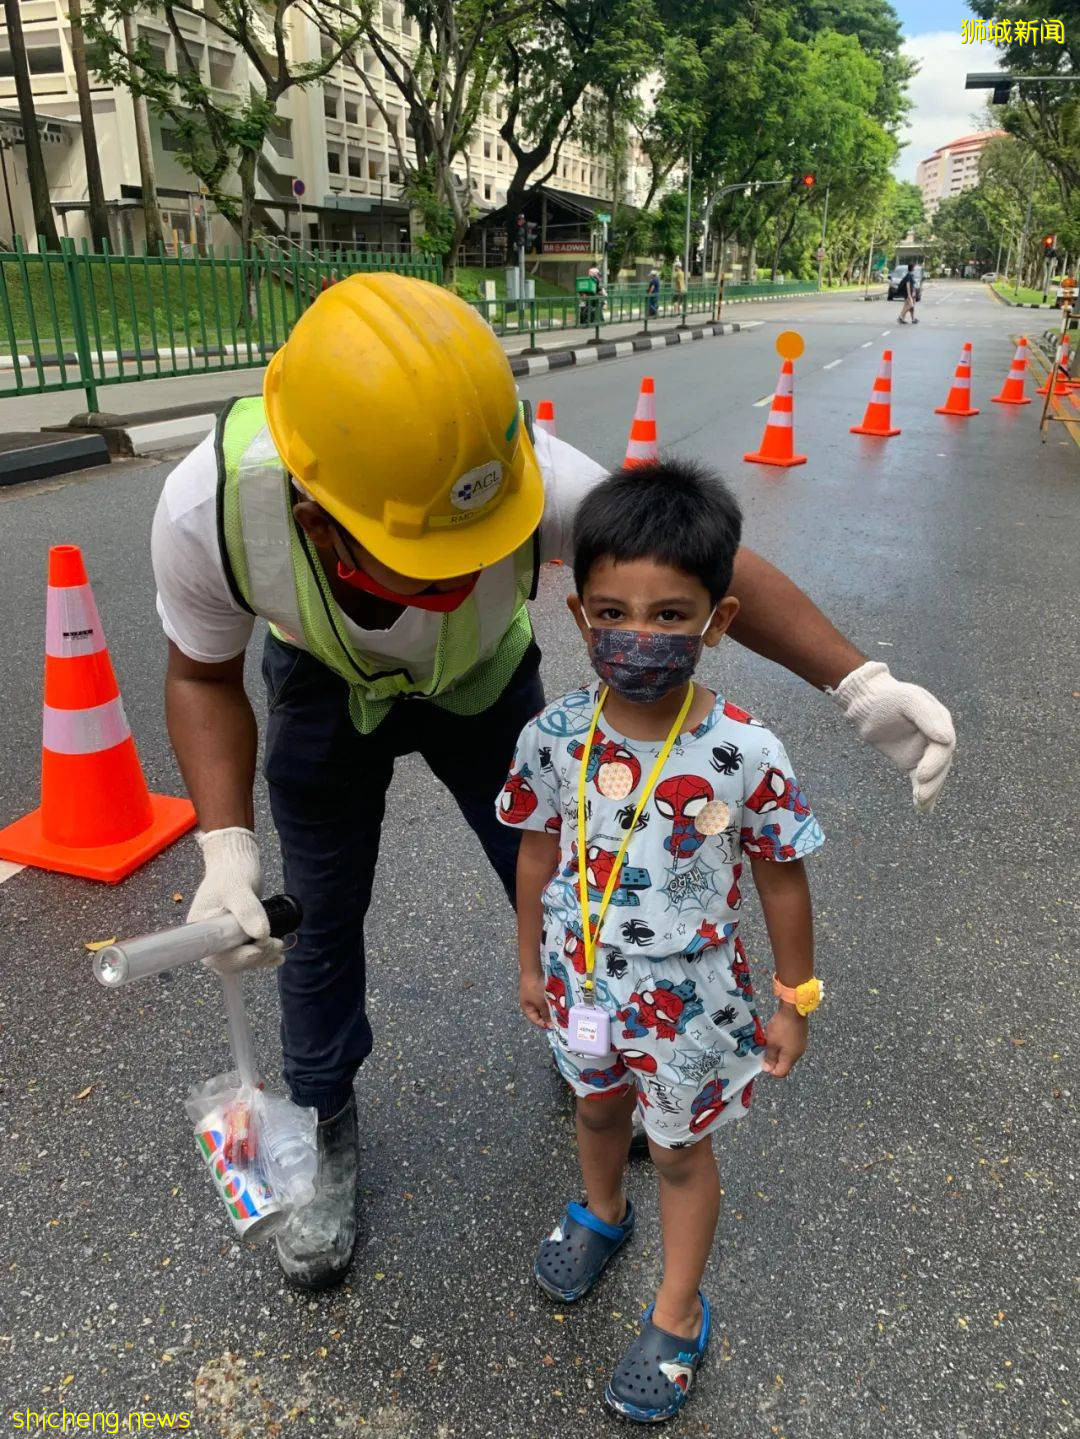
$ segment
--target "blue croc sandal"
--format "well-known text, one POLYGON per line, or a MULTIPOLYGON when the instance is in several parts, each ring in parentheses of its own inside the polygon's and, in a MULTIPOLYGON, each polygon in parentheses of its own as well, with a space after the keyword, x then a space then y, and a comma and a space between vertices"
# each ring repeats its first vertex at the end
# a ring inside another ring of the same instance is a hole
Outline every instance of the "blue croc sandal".
POLYGON ((710 1329, 710 1308, 707 1299, 701 1294, 703 1317, 700 1333, 696 1340, 688 1340, 661 1330, 652 1321, 652 1306, 645 1314, 640 1335, 633 1341, 619 1362, 606 1388, 604 1400, 613 1411, 624 1418, 643 1423, 659 1423, 673 1417, 687 1401, 695 1376, 707 1349, 710 1329))
POLYGON ((578 1202, 568 1202, 564 1215, 548 1238, 541 1242, 534 1268, 535 1278, 542 1288, 553 1297, 568 1302, 580 1299, 593 1288, 609 1261, 633 1233, 635 1218, 632 1204, 627 1200, 626 1214, 622 1223, 616 1226, 603 1221, 578 1202))

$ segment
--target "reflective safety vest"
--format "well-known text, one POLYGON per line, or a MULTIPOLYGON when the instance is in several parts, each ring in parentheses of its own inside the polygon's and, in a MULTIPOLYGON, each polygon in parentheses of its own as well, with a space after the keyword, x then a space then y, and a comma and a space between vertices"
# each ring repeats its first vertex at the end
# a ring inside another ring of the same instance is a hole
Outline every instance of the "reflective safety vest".
POLYGON ((433 656, 419 665, 357 650, 348 636, 316 550, 291 513, 296 494, 266 427, 262 397, 236 399, 220 416, 216 430, 218 537, 224 571, 234 600, 249 612, 267 619, 274 634, 284 642, 309 652, 348 684, 351 722, 364 735, 379 726, 398 697, 419 695, 456 714, 474 715, 493 705, 507 685, 533 638, 526 601, 535 597, 539 571, 539 530, 511 556, 482 571, 470 596, 456 610, 436 616, 441 622, 433 656))

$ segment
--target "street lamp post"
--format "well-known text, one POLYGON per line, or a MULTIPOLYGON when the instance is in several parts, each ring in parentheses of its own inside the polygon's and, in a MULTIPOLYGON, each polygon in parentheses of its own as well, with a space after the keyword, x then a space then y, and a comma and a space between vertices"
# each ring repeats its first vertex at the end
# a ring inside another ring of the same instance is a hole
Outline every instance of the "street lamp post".
POLYGON ((687 190, 685 220, 684 264, 684 285, 681 324, 684 328, 687 322, 688 302, 688 296, 691 273, 690 246, 693 172, 693 153, 691 148, 688 154, 687 177, 687 190))
POLYGON ((821 235, 818 258, 818 280, 819 290, 821 289, 823 276, 823 267, 825 255, 825 244, 830 188, 827 184, 826 190, 821 235))

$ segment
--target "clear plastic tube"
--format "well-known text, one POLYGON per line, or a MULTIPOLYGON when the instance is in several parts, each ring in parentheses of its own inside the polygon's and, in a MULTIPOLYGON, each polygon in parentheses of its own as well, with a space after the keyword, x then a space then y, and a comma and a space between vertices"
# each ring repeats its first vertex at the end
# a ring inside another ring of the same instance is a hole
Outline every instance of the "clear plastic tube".
POLYGON ((228 913, 208 919, 113 944, 97 953, 94 962, 94 975, 103 986, 112 988, 186 965, 245 942, 247 936, 235 918, 228 913))

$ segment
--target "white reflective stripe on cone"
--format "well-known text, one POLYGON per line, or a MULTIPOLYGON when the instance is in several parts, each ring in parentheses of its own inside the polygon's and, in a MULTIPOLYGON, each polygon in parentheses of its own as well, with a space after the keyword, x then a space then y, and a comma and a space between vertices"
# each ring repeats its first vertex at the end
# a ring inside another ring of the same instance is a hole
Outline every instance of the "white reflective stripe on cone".
POLYGON ((44 708, 43 729, 43 743, 45 748, 57 754, 81 755, 97 753, 110 749, 130 737, 130 731, 120 696, 102 705, 77 710, 59 709, 46 704, 44 708))
POLYGON ((657 448, 654 442, 646 442, 631 440, 628 444, 626 455, 626 459, 642 459, 655 460, 657 456, 657 448))
POLYGON ((774 408, 771 412, 766 426, 791 428, 793 424, 793 417, 791 411, 778 410, 774 408))
POLYGON ((102 627, 90 585, 86 585, 56 588, 50 586, 47 591, 46 636, 46 653, 48 657, 65 659, 89 655, 106 649, 102 627))

